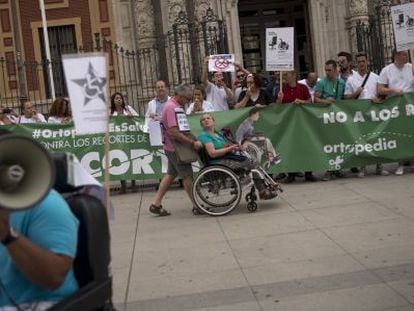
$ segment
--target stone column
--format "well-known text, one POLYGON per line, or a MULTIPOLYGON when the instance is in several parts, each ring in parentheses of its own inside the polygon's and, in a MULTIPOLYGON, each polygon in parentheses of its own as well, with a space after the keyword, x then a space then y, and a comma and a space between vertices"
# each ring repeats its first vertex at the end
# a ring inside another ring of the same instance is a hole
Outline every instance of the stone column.
MULTIPOLYGON (((141 112, 145 110, 145 105, 154 95, 154 88, 155 82, 158 77, 159 73, 157 69, 159 65, 157 61, 159 59, 156 46, 157 40, 157 36, 154 18, 154 8, 151 0, 132 0, 133 4, 135 29, 136 29, 135 44, 136 48, 134 58, 135 60, 133 69, 137 80, 132 82, 129 92, 134 93, 134 97, 139 99, 138 105, 141 112)), ((129 81, 125 81, 125 83, 129 83, 129 81)))
POLYGON ((347 24, 350 37, 350 41, 351 53, 355 53, 358 52, 357 41, 356 29, 358 22, 363 24, 368 25, 369 16, 368 15, 368 0, 347 0, 347 6, 349 10, 347 20, 347 24))
POLYGON ((226 25, 228 37, 229 52, 235 54, 235 58, 238 62, 242 63, 243 59, 241 41, 240 26, 238 12, 238 0, 228 0, 223 2, 222 0, 225 14, 224 19, 226 21, 226 25))
POLYGON ((324 67, 325 62, 329 59, 336 59, 337 53, 343 50, 345 51, 350 50, 347 31, 345 23, 346 7, 345 0, 313 0, 308 2, 310 24, 315 71, 321 76, 325 76, 324 67))

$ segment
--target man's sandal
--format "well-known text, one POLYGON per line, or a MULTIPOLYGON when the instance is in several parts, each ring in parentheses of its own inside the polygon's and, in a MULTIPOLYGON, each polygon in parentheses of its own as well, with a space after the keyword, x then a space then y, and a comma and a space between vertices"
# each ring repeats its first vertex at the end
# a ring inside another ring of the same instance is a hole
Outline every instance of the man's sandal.
POLYGON ((166 210, 162 206, 157 206, 153 204, 151 204, 149 208, 149 211, 154 214, 161 216, 168 216, 172 214, 166 210))

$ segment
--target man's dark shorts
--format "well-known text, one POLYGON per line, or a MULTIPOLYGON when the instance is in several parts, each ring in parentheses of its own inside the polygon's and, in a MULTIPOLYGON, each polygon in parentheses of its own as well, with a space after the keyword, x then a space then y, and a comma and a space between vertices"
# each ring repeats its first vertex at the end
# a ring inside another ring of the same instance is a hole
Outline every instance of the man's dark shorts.
POLYGON ((193 175, 192 167, 192 163, 184 163, 180 162, 175 152, 165 151, 166 157, 167 155, 168 163, 167 174, 173 176, 177 176, 177 175, 182 178, 193 175))

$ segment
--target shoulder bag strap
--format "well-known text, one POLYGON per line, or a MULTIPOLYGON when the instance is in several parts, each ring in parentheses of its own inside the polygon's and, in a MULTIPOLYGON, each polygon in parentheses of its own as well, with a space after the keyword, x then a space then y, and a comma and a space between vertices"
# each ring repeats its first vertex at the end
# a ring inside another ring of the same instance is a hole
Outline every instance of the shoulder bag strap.
MULTIPOLYGON (((370 75, 370 72, 368 72, 364 80, 363 79, 363 84, 362 82, 361 86, 363 89, 365 85, 366 84, 368 79, 370 75)), ((358 99, 359 98, 361 94, 360 93, 356 99, 358 99)))

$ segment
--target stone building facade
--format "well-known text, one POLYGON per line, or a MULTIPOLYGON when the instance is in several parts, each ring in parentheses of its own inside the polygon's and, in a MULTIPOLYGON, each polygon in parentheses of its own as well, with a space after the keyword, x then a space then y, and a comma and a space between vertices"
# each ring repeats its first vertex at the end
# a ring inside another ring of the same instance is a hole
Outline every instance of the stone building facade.
POLYGON ((356 52, 358 48, 355 28, 358 22, 367 22, 374 13, 374 8, 379 6, 409 2, 405 0, 232 0, 113 0, 113 6, 126 8, 115 10, 115 19, 117 23, 117 34, 122 33, 117 38, 120 45, 136 48, 145 47, 151 45, 159 39, 161 35, 166 35, 171 28, 178 15, 182 11, 191 19, 201 20, 206 13, 207 8, 211 8, 217 16, 225 22, 228 48, 229 52, 236 55, 236 59, 244 63, 247 68, 253 71, 258 71, 264 68, 264 28, 269 27, 279 27, 292 26, 299 30, 298 35, 296 54, 296 65, 302 73, 313 70, 323 75, 324 62, 331 58, 335 59, 338 51, 345 51, 356 52), (123 30, 128 27, 128 31, 123 30))

